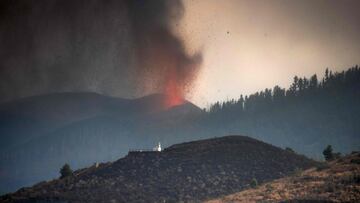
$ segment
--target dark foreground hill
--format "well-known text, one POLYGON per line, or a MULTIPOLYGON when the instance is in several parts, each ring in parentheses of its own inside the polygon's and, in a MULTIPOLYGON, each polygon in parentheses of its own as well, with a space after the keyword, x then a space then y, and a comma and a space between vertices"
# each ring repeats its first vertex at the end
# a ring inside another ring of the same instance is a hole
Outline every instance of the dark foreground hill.
POLYGON ((130 152, 127 156, 112 163, 102 164, 76 171, 72 177, 40 183, 30 188, 24 188, 14 193, 1 197, 0 202, 60 201, 71 202, 159 202, 200 201, 236 192, 248 188, 251 181, 254 177, 261 183, 285 176, 293 173, 295 169, 312 167, 318 163, 305 157, 244 136, 229 136, 225 137, 203 140, 174 145, 161 152, 130 152))

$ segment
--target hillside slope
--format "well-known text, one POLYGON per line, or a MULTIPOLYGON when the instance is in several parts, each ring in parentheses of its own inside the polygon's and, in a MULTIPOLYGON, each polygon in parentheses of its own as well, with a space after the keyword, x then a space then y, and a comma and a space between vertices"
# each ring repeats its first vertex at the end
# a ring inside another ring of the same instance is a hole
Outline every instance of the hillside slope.
POLYGON ((24 143, 32 139, 53 131, 58 128, 86 119, 101 115, 110 114, 112 109, 120 108, 128 103, 128 100, 124 99, 119 99, 105 96, 94 93, 81 92, 77 93, 68 93, 56 93, 52 94, 35 96, 26 98, 19 99, 14 101, 0 104, 0 151, 3 151, 24 143))
POLYGON ((290 174, 297 168, 308 168, 318 163, 304 157, 256 140, 248 137, 240 136, 228 136, 226 137, 203 140, 174 145, 161 152, 131 152, 125 157, 117 161, 76 171, 74 176, 63 179, 59 179, 48 182, 42 182, 30 188, 24 188, 14 193, 0 198, 4 202, 13 202, 29 200, 62 200, 74 202, 144 202, 199 201, 232 193, 247 188, 252 178, 256 178, 259 182, 266 182, 290 174))
POLYGON ((325 202, 331 203, 332 202, 360 202, 360 152, 352 153, 352 154, 316 168, 312 168, 295 175, 264 184, 255 189, 251 189, 223 197, 219 199, 208 201, 208 203, 218 203, 241 202, 245 203, 266 202, 312 202, 316 203, 325 202))

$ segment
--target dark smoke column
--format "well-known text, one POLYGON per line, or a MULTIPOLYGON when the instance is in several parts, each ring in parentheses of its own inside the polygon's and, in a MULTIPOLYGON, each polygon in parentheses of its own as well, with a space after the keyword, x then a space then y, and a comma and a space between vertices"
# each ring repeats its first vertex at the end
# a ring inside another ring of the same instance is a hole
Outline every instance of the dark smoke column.
POLYGON ((190 90, 197 73, 201 58, 200 54, 190 56, 186 54, 182 41, 173 34, 172 30, 181 18, 185 10, 180 0, 73 0, 69 1, 61 0, 0 0, 0 102, 9 101, 22 97, 59 92, 95 92, 111 96, 126 97, 137 97, 156 92, 163 92, 169 95, 169 106, 182 101, 186 91, 190 90))
POLYGON ((145 92, 150 91, 164 92, 167 96, 167 100, 165 105, 168 107, 181 104, 187 92, 191 90, 193 83, 196 78, 202 59, 200 52, 190 57, 186 52, 183 42, 174 34, 172 29, 175 27, 183 15, 184 9, 182 2, 179 0, 159 0, 155 1, 145 0, 130 0, 126 2, 129 7, 129 17, 132 28, 134 38, 133 40, 137 57, 135 69, 139 80, 138 82, 142 87, 145 92))

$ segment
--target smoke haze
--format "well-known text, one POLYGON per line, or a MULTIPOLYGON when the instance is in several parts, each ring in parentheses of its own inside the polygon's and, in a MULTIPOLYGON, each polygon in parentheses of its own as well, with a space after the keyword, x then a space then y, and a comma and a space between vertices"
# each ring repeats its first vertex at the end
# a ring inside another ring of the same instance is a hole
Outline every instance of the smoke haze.
POLYGON ((174 94, 174 98, 185 96, 196 104, 203 107, 207 104, 228 98, 238 98, 240 94, 248 94, 278 85, 288 88, 295 75, 308 77, 315 73, 321 77, 326 67, 337 71, 341 71, 360 63, 359 58, 360 51, 359 0, 349 0, 340 1, 332 0, 304 1, 264 0, 228 0, 224 1, 210 0, 205 1, 197 0, 159 0, 155 1, 145 0, 106 0, 78 0, 72 1, 46 0, 1 0, 0 5, 0 102, 26 96, 67 91, 90 91, 113 96, 126 97, 136 97, 157 92, 174 94), (203 68, 199 73, 200 64, 203 68))
POLYGON ((6 101, 21 97, 64 91, 92 91, 108 95, 127 97, 133 97, 156 92, 167 92, 169 81, 175 84, 181 95, 191 85, 201 61, 201 55, 189 56, 185 53, 183 42, 172 33, 173 25, 177 23, 183 15, 184 8, 180 0, 164 1, 132 1, 128 0, 120 1, 81 0, 71 1, 50 0, 38 1, 20 1, 4 0, 0 4, 0 101, 6 101))

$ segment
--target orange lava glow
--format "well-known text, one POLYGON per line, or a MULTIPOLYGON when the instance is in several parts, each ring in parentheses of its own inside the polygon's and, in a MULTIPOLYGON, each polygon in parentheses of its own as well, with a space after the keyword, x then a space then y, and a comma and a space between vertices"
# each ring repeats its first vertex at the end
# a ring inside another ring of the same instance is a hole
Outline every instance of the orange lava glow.
POLYGON ((169 77, 167 82, 166 85, 165 93, 166 97, 165 102, 165 107, 167 108, 171 108, 171 107, 180 105, 184 103, 185 101, 183 95, 183 91, 179 84, 178 83, 174 74, 171 74, 171 77, 169 77))

